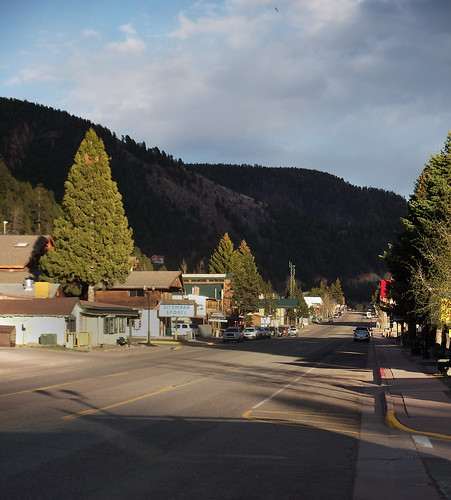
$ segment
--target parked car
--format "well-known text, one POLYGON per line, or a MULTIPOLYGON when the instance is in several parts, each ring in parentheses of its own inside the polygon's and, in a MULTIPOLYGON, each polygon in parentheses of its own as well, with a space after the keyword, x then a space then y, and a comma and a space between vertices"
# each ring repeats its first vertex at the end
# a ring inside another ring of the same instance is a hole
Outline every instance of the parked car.
POLYGON ((271 338, 271 333, 268 327, 261 327, 262 337, 263 339, 267 338, 271 338))
POLYGON ((354 331, 354 342, 359 341, 365 341, 369 342, 371 334, 371 333, 370 329, 366 326, 357 326, 354 331))
POLYGON ((270 326, 269 329, 271 336, 272 337, 276 337, 277 335, 277 328, 273 326, 270 326))
POLYGON ((279 326, 278 329, 278 336, 287 336, 288 334, 288 326, 279 326))
POLYGON ((243 331, 243 335, 245 339, 256 340, 261 338, 261 333, 258 327, 246 327, 243 331))
POLYGON ((198 325, 197 324, 189 323, 177 323, 176 327, 171 328, 171 334, 174 335, 177 331, 177 336, 187 336, 188 338, 192 337, 193 338, 200 335, 200 329, 198 325))
POLYGON ((290 326, 289 329, 289 335, 292 336, 297 336, 298 334, 298 330, 296 326, 290 326))
POLYGON ((227 342, 227 343, 232 340, 235 341, 239 342, 243 342, 244 339, 243 330, 241 326, 229 326, 231 327, 227 327, 223 334, 223 343, 227 342))

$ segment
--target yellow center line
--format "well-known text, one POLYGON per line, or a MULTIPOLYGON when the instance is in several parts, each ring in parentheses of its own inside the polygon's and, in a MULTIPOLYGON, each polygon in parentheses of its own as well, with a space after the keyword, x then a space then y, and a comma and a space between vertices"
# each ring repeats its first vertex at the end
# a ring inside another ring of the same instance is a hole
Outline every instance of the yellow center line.
POLYGON ((217 377, 233 371, 236 371, 251 365, 244 365, 239 367, 235 367, 225 371, 212 374, 213 375, 206 376, 199 379, 189 381, 181 384, 165 387, 149 393, 126 400, 115 403, 99 408, 94 408, 60 417, 63 420, 67 420, 79 418, 79 417, 89 415, 125 405, 163 393, 174 389, 178 389, 190 385, 209 379, 217 377))
MULTIPOLYGON (((85 382, 92 380, 99 380, 104 378, 115 377, 129 374, 150 369, 151 368, 161 368, 169 365, 172 363, 163 363, 158 365, 150 366, 123 371, 110 374, 83 378, 51 385, 28 389, 23 390, 4 394, 0 394, 0 398, 42 391, 53 389, 64 386, 85 382)), ((202 359, 203 355, 198 357, 192 360, 202 359)))
MULTIPOLYGON (((249 410, 243 413, 242 418, 255 422, 266 424, 301 427, 306 427, 323 431, 343 433, 369 437, 373 436, 387 436, 391 437, 398 436, 398 434, 388 435, 384 433, 373 433, 361 432, 360 429, 353 430, 345 428, 350 425, 337 422, 335 425, 332 421, 304 420, 300 420, 285 418, 286 419, 274 417, 274 418, 262 416, 254 416, 254 410, 249 410), (322 424, 320 425, 314 425, 316 424, 322 424), (324 427, 323 424, 327 424, 324 427)), ((265 413, 283 414, 286 412, 271 412, 269 411, 265 413)), ((286 415, 294 415, 297 413, 287 412, 286 415)))
POLYGON ((84 382, 92 380, 98 380, 104 378, 115 377, 149 369, 150 368, 160 368, 168 365, 171 363, 166 363, 164 364, 134 369, 105 375, 101 375, 93 377, 88 377, 71 381, 63 382, 56 384, 23 390, 4 394, 0 394, 0 398, 11 396, 36 392, 57 388, 62 386, 66 386, 70 385, 84 382))

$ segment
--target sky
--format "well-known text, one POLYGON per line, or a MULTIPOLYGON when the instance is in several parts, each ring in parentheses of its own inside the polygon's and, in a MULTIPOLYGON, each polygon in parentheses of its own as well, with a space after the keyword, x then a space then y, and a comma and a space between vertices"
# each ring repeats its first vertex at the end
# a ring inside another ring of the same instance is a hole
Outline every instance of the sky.
POLYGON ((442 149, 451 126, 451 1, 447 0, 140 0, 5 0, 0 7, 0 96, 20 99, 63 110, 107 127, 119 137, 127 135, 189 163, 257 164, 269 167, 300 167, 331 173, 356 186, 376 187, 409 197, 425 164, 442 149))

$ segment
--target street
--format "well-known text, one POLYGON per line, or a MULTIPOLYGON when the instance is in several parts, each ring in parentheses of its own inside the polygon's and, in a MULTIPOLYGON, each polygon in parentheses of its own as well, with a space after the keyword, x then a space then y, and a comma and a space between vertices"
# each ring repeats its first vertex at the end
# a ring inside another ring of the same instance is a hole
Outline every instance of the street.
MULTIPOLYGON (((200 342, 173 347, 161 346, 101 353, 45 352, 45 366, 36 366, 23 361, 23 369, 0 370, 1 496, 6 499, 139 498, 260 498, 353 499, 356 484, 360 495, 366 491, 365 470, 361 441, 384 450, 389 439, 393 440, 393 431, 384 426, 381 408, 365 409, 368 384, 377 385, 371 342, 353 343, 352 331, 355 323, 364 321, 359 314, 349 314, 334 323, 315 325, 301 331, 299 338, 284 338, 211 345, 200 342), (356 479, 358 469, 364 474, 356 479)), ((1 349, 0 361, 12 351, 1 349)), ((13 354, 21 356, 21 348, 16 348, 13 354)))

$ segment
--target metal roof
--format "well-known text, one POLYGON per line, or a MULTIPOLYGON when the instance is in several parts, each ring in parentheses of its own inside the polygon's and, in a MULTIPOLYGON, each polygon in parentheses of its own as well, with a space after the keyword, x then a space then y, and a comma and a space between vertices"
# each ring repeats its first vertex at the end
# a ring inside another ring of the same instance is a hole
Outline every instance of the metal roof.
POLYGON ((172 287, 179 288, 183 286, 182 275, 181 271, 132 271, 129 275, 124 283, 115 285, 112 289, 141 289, 146 285, 150 290, 153 285, 158 290, 168 290, 172 287))

